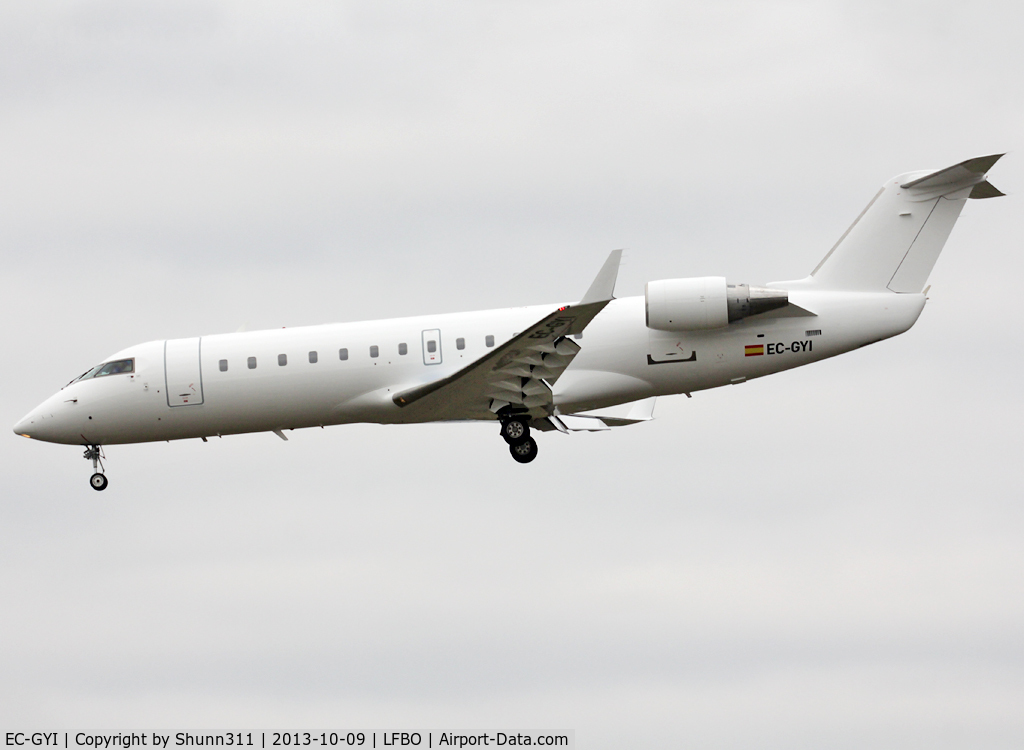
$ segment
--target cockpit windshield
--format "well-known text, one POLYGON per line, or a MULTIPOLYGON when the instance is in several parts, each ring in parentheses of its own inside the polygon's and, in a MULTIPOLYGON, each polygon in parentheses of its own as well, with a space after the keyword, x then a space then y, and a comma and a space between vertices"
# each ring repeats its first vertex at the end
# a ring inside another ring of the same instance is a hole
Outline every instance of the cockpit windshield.
POLYGON ((82 375, 76 381, 117 374, 134 373, 134 359, 122 359, 101 364, 93 368, 82 375))

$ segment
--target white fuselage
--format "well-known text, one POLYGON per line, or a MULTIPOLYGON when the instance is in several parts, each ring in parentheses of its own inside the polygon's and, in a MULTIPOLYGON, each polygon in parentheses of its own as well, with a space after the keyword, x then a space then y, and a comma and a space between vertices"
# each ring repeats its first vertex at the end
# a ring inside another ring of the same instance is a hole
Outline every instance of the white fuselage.
MULTIPOLYGON (((199 339, 149 342, 124 349, 108 359, 134 358, 134 372, 73 382, 38 406, 15 427, 15 432, 50 442, 93 445, 158 441, 359 422, 394 423, 487 418, 481 414, 416 404, 401 409, 392 399, 397 392, 449 376, 487 353, 489 340, 497 347, 557 307, 530 307, 204 336, 199 339), (195 346, 199 361, 194 373, 176 368, 172 357, 195 346), (426 340, 437 340, 436 352, 427 352, 426 340)), ((645 297, 615 299, 592 321, 578 341, 581 351, 552 386, 556 413, 569 414, 657 396, 696 391, 740 382, 817 361, 902 333, 914 324, 925 304, 925 295, 805 290, 793 283, 789 301, 814 314, 787 317, 765 312, 713 330, 680 333, 651 330, 645 324, 645 297)), ((786 282, 772 285, 786 290, 786 282)))

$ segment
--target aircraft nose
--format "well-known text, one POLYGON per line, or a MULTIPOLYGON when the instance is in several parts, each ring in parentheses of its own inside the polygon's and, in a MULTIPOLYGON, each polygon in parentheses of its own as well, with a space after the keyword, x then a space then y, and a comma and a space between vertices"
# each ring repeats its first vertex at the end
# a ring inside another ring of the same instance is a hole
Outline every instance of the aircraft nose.
POLYGON ((34 421, 34 413, 30 413, 16 423, 13 429, 14 433, 26 437, 31 437, 31 431, 34 421))
POLYGON ((78 442, 75 438, 77 430, 73 429, 73 423, 69 422, 67 415, 60 407, 60 394, 56 394, 33 410, 15 425, 13 430, 17 435, 47 442, 71 443, 78 442))

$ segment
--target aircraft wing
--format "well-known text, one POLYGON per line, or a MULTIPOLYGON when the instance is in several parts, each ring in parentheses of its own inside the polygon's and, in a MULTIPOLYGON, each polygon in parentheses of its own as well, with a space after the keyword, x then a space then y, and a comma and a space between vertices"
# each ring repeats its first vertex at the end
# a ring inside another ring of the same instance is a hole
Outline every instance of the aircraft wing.
POLYGON ((651 397, 631 403, 628 413, 623 416, 616 416, 608 410, 602 410, 594 412, 580 412, 569 415, 556 414, 552 415, 546 420, 537 421, 532 425, 542 431, 557 430, 564 433, 578 431, 599 431, 646 422, 652 420, 656 397, 651 397))
POLYGON ((403 408, 415 404, 434 413, 454 412, 480 417, 506 409, 538 418, 553 413, 553 399, 551 386, 568 366, 581 347, 567 336, 580 333, 612 299, 622 250, 612 252, 588 291, 579 303, 559 308, 477 360, 447 377, 402 391, 393 397, 394 403, 403 408))

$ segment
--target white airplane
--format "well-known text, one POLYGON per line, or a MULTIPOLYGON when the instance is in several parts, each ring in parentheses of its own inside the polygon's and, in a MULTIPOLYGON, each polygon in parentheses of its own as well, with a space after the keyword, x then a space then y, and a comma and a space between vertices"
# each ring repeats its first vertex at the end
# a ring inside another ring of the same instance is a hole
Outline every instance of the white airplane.
POLYGON ((723 276, 649 281, 644 296, 616 299, 613 295, 621 251, 613 251, 582 299, 576 303, 215 335, 144 343, 116 352, 47 399, 13 427, 16 434, 49 442, 82 445, 93 466, 92 488, 107 488, 101 446, 269 431, 287 441, 284 430, 359 422, 392 424, 464 420, 495 420, 514 460, 527 464, 538 455, 532 431, 602 430, 652 419, 655 397, 730 385, 831 357, 905 332, 915 323, 926 303, 926 280, 967 199, 1002 196, 985 177, 1002 154, 974 158, 942 170, 907 173, 888 180, 808 278, 760 287, 728 283, 723 276), (610 416, 601 409, 632 403, 624 415, 610 416))

